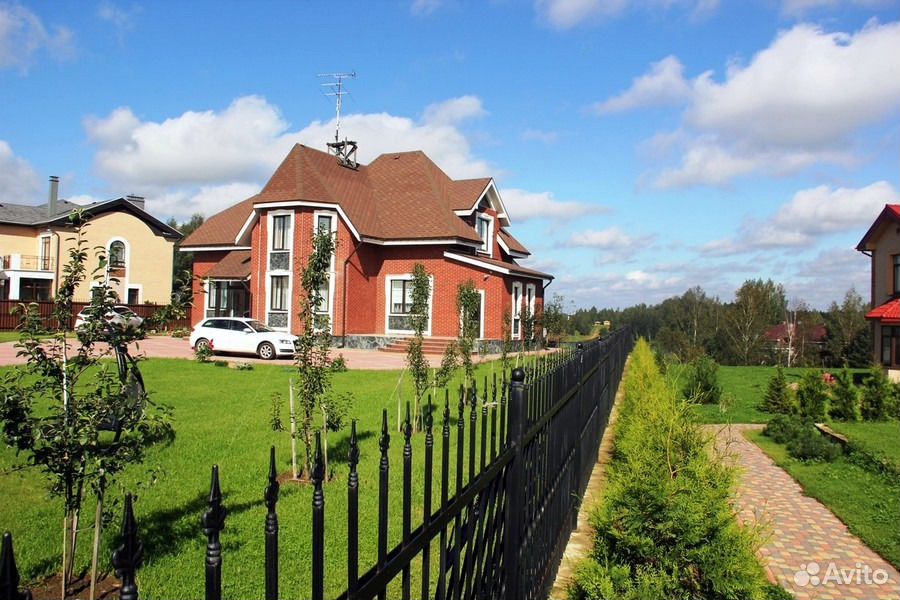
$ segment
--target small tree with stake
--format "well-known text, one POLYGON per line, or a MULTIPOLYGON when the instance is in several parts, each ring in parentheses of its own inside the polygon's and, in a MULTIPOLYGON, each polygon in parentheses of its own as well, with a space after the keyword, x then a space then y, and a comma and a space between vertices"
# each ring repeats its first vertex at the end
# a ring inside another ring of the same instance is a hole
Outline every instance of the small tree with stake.
MULTIPOLYGON (((300 432, 305 447, 304 474, 309 477, 312 473, 314 456, 313 449, 314 420, 317 412, 321 414, 326 468, 327 470, 327 432, 342 428, 352 403, 352 396, 330 398, 331 384, 331 363, 329 352, 331 341, 329 316, 318 311, 324 301, 321 290, 327 289, 331 267, 331 260, 336 248, 336 242, 332 232, 321 230, 313 237, 313 247, 301 277, 302 296, 300 302, 300 316, 302 330, 296 345, 295 361, 298 368, 297 394, 300 404, 300 432)), ((292 457, 295 465, 296 457, 292 457)))
POLYGON ((104 494, 115 476, 130 464, 141 462, 148 445, 174 436, 167 407, 153 405, 146 397, 136 362, 127 356, 126 347, 129 342, 143 337, 143 331, 105 320, 118 300, 109 285, 106 257, 101 249, 97 249, 99 265, 92 275, 95 285, 86 325, 77 332, 77 345, 73 351, 68 326, 73 316, 73 299, 77 289, 89 279, 86 266, 88 258, 84 230, 89 225, 81 212, 72 215, 73 241, 54 302, 53 319, 55 323, 48 340, 35 304, 18 306, 21 317, 19 351, 28 361, 23 368, 7 371, 0 382, 0 420, 6 442, 24 456, 26 465, 40 468, 49 477, 51 494, 63 497, 62 560, 61 594, 64 598, 73 574, 79 519, 87 489, 97 496, 91 590, 93 598, 104 494), (98 353, 97 340, 109 341, 110 351, 98 353), (114 352, 118 362, 103 360, 114 352))
POLYGON ((407 355, 406 362, 412 378, 415 394, 412 410, 412 425, 415 431, 419 431, 421 422, 420 408, 429 385, 428 374, 429 365, 423 353, 423 335, 428 323, 428 305, 431 289, 429 276, 424 266, 420 263, 416 263, 413 269, 412 280, 411 303, 409 316, 414 334, 407 347, 407 355))
POLYGON ((472 281, 468 280, 467 282, 458 286, 457 295, 457 309, 460 320, 460 334, 456 346, 461 365, 465 374, 465 386, 467 390, 474 382, 474 364, 472 360, 472 355, 475 347, 479 326, 477 318, 480 304, 480 296, 472 281))

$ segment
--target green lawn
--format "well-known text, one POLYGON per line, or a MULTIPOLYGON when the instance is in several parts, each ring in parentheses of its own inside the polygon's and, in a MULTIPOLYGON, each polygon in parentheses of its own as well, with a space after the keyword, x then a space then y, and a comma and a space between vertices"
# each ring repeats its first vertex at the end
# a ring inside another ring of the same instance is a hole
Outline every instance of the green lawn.
MULTIPOLYGON (((137 466, 119 478, 123 488, 139 494, 135 507, 141 535, 146 545, 145 565, 138 573, 142 597, 202 598, 205 540, 198 523, 205 506, 212 463, 218 463, 228 516, 222 538, 224 549, 223 597, 233 598, 258 597, 263 589, 264 543, 262 533, 266 510, 262 500, 266 479, 269 446, 275 444, 280 472, 290 471, 289 433, 272 431, 269 425, 270 396, 277 391, 284 397, 283 421, 288 424, 287 396, 288 382, 295 372, 288 366, 258 365, 250 372, 173 359, 149 359, 140 366, 153 401, 173 406, 177 438, 171 446, 150 450, 145 466, 160 465, 166 474, 148 490, 137 487, 146 477, 146 469, 137 466)), ((396 432, 397 410, 396 390, 399 371, 351 371, 334 375, 334 390, 356 394, 355 417, 359 419, 361 499, 360 573, 375 563, 376 539, 378 444, 382 408, 388 408, 391 429, 390 548, 400 540, 400 517, 402 436, 396 432)), ((60 499, 47 499, 45 480, 33 469, 11 473, 8 468, 15 460, 13 452, 3 447, 0 451, 0 494, 5 499, 0 510, 0 529, 14 534, 18 565, 24 581, 33 583, 58 569, 61 514, 60 499)), ((307 485, 285 484, 278 507, 281 527, 281 593, 286 597, 308 597, 310 593, 311 488, 307 485)), ((330 435, 333 480, 326 484, 326 596, 333 597, 344 589, 346 573, 346 459, 348 431, 330 435)), ((413 524, 421 523, 423 434, 414 436, 413 524)), ((435 421, 435 472, 440 470, 440 411, 435 421)), ((90 532, 86 531, 80 545, 79 565, 87 566, 90 532)), ((104 563, 108 567, 113 535, 105 535, 104 563)), ((408 374, 400 387, 404 399, 411 397, 408 374)), ((478 375, 491 375, 490 365, 483 365, 478 375)), ((435 506, 440 496, 439 479, 434 488, 435 506)), ((453 421, 456 417, 456 401, 451 399, 453 421)), ((84 520, 92 520, 92 502, 86 504, 90 513, 84 520)))
MULTIPOLYGON (((803 487, 806 494, 822 502, 858 536, 867 545, 895 566, 900 566, 900 482, 865 469, 844 457, 838 459, 832 463, 818 462, 804 462, 791 458, 783 445, 777 444, 760 432, 747 432, 748 438, 762 448, 778 465, 786 470, 803 487)), ((893 423, 895 437, 897 432, 898 423, 893 423)))
POLYGON ((893 421, 886 422, 830 422, 828 427, 848 437, 852 446, 872 456, 878 460, 882 460, 893 466, 895 471, 900 470, 900 423, 893 421))

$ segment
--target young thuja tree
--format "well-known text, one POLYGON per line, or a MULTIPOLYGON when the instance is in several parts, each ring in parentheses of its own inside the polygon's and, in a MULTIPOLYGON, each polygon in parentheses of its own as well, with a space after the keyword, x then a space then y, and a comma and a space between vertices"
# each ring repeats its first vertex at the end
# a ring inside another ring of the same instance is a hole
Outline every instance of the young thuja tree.
POLYGON ((457 295, 457 309, 460 320, 460 333, 456 346, 461 365, 465 373, 465 386, 467 390, 474 382, 474 365, 472 358, 479 329, 478 315, 480 306, 480 296, 472 281, 468 280, 467 282, 458 286, 457 295))
POLYGON ((510 355, 513 350, 512 329, 512 317, 509 310, 503 312, 502 327, 502 337, 500 349, 500 358, 502 374, 502 381, 504 385, 509 381, 511 362, 510 355))
POLYGON ((768 383, 767 389, 760 407, 764 411, 775 414, 792 414, 795 409, 791 391, 788 387, 785 375, 781 366, 776 366, 776 372, 768 383))
POLYGON ((299 314, 302 330, 296 345, 295 360, 298 370, 296 390, 300 406, 300 419, 299 426, 305 450, 303 475, 311 476, 313 465, 313 436, 317 413, 321 415, 322 428, 327 471, 327 432, 338 430, 343 427, 347 403, 328 397, 331 390, 331 365, 329 350, 331 343, 330 322, 327 314, 318 311, 324 299, 321 291, 328 289, 332 257, 336 248, 336 242, 332 233, 322 229, 313 238, 312 250, 301 276, 302 291, 299 314))
POLYGON ((419 431, 421 420, 419 412, 429 385, 428 376, 429 364, 423 353, 423 336, 428 324, 428 306, 431 289, 429 274, 421 263, 416 263, 413 269, 410 313, 409 318, 414 333, 412 338, 408 343, 406 360, 408 369, 412 378, 415 394, 412 410, 412 425, 415 431, 419 431))
POLYGON ((520 318, 523 343, 523 349, 527 351, 533 348, 536 321, 535 316, 527 302, 523 302, 520 312, 520 318))
POLYGON ((145 450, 154 443, 174 436, 168 408, 151 404, 147 399, 136 363, 124 353, 128 343, 144 336, 141 328, 134 329, 105 319, 118 300, 110 287, 106 257, 102 249, 97 250, 98 266, 91 275, 94 284, 92 300, 86 311, 91 317, 73 339, 68 327, 73 317, 73 300, 77 290, 89 281, 87 265, 89 255, 84 235, 87 222, 81 213, 72 216, 74 234, 55 299, 49 339, 46 326, 38 316, 36 304, 18 306, 21 317, 19 352, 27 361, 23 367, 7 371, 0 382, 0 422, 5 440, 24 460, 25 465, 39 468, 49 478, 51 494, 62 498, 63 506, 61 595, 65 595, 73 573, 79 519, 87 491, 93 491, 97 498, 91 589, 93 597, 104 495, 117 474, 131 464, 142 462, 145 450), (100 340, 108 342, 110 350, 102 351, 95 343, 100 340), (117 361, 106 360, 114 353, 117 361))

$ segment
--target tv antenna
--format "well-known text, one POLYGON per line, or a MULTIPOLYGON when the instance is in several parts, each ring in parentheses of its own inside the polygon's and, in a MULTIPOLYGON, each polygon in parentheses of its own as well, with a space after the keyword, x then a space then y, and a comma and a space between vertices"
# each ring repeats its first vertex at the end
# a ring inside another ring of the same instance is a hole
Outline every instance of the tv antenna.
POLYGON ((341 116, 343 96, 349 93, 346 89, 344 83, 345 79, 353 79, 357 76, 354 70, 350 72, 331 73, 317 74, 321 78, 329 78, 333 80, 320 85, 328 90, 323 93, 327 96, 332 96, 336 98, 336 124, 334 141, 327 144, 330 153, 334 154, 338 158, 342 165, 355 169, 358 165, 356 160, 357 142, 346 139, 340 140, 340 134, 341 116))

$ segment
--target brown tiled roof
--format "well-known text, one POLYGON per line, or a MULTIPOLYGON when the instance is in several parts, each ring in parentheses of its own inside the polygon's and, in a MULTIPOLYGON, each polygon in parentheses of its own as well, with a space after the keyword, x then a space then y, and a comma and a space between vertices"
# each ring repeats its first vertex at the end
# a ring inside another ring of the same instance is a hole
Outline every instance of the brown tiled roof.
POLYGON ((504 229, 501 228, 499 232, 499 236, 510 250, 512 251, 531 255, 530 251, 526 248, 515 238, 508 232, 504 229))
POLYGON ((456 180, 452 181, 450 202, 452 210, 470 210, 480 198, 480 196, 490 182, 491 178, 476 178, 478 179, 456 180))
POLYGON ((236 236, 253 211, 253 206, 256 196, 247 199, 205 220, 203 224, 187 237, 181 244, 181 248, 215 246, 227 246, 234 245, 236 236))
POLYGON ((206 277, 214 279, 246 279, 250 277, 251 271, 251 259, 249 250, 236 250, 227 253, 218 263, 211 268, 206 277))

